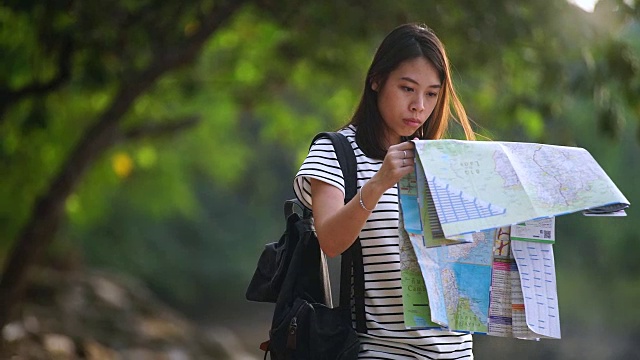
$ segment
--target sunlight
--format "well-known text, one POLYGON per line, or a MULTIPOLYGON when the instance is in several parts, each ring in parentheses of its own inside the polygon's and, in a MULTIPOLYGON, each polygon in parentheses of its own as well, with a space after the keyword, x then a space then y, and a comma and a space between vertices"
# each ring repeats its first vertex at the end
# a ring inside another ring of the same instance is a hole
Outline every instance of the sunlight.
POLYGON ((597 0, 567 0, 568 2, 573 4, 579 7, 588 12, 593 12, 594 10, 595 4, 599 1, 597 0))

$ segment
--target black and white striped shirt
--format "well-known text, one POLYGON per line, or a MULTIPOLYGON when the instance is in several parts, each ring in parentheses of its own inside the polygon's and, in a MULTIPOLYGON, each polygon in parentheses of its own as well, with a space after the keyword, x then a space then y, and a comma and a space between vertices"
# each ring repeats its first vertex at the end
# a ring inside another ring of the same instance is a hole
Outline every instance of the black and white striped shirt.
MULTIPOLYGON (((361 346, 360 359, 473 359, 471 335, 433 330, 411 330, 404 327, 400 270, 398 226, 398 188, 394 186, 385 192, 369 217, 360 233, 363 257, 365 280, 365 309, 368 334, 360 334, 361 346)), ((332 144, 329 139, 323 138, 313 144, 294 181, 294 191, 299 200, 307 207, 311 209, 312 197, 310 186, 310 178, 314 178, 332 185, 345 192, 344 179, 332 144)), ((367 157, 359 148, 355 140, 355 127, 350 126, 339 131, 350 141, 357 159, 357 188, 360 189, 381 167, 382 161, 367 157)))

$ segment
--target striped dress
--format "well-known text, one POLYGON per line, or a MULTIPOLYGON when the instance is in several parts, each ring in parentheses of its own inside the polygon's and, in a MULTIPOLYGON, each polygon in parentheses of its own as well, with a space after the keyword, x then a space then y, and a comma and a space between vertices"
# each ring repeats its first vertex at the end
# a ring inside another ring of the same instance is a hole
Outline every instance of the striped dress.
MULTIPOLYGON (((433 330, 409 330, 404 327, 400 270, 398 226, 398 190, 396 185, 385 192, 369 217, 360 234, 363 256, 365 280, 365 309, 368 334, 360 334, 361 345, 359 359, 473 359, 471 335, 433 330)), ((310 189, 310 178, 314 178, 337 187, 344 193, 344 180, 331 140, 324 138, 313 144, 294 181, 294 190, 297 197, 306 207, 311 208, 312 196, 310 189)), ((360 189, 381 167, 382 161, 367 157, 355 143, 355 127, 350 126, 339 131, 350 141, 357 159, 357 188, 360 189)))

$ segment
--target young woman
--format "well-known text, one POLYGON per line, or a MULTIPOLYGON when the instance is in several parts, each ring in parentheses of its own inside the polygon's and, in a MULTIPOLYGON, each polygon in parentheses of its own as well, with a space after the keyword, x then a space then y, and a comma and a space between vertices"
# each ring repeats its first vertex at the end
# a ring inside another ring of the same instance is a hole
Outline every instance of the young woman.
POLYGON ((450 119, 457 120, 464 130, 468 139, 473 139, 474 135, 464 110, 455 92, 451 79, 449 63, 442 43, 427 26, 416 24, 407 24, 394 29, 381 43, 370 66, 359 105, 350 122, 340 132, 350 140, 357 159, 358 194, 348 204, 344 204, 344 180, 333 147, 328 139, 319 139, 311 148, 294 181, 294 190, 299 200, 313 211, 315 227, 322 250, 331 257, 341 254, 359 237, 362 247, 365 278, 365 308, 368 334, 360 334, 361 346, 360 359, 473 359, 471 335, 431 330, 409 330, 404 327, 400 271, 398 222, 398 180, 414 170, 414 145, 408 139, 439 139, 444 136, 450 119), (457 117, 452 117, 451 108, 457 117))

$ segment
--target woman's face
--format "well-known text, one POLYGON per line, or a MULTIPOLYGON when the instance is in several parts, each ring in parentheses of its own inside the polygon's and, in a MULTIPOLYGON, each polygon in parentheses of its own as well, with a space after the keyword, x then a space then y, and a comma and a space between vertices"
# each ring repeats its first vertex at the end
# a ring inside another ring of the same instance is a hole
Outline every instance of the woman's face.
POLYGON ((371 86, 373 90, 378 92, 377 102, 379 111, 384 121, 386 141, 388 146, 399 143, 402 136, 411 136, 422 126, 434 110, 441 85, 438 72, 431 62, 423 57, 419 57, 402 62, 395 70, 390 73, 381 89, 378 82, 373 82, 371 86))

